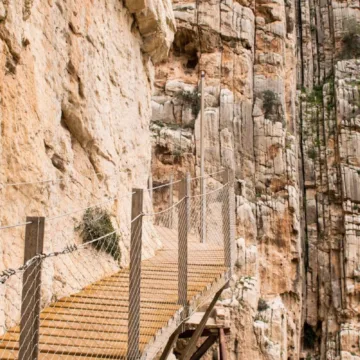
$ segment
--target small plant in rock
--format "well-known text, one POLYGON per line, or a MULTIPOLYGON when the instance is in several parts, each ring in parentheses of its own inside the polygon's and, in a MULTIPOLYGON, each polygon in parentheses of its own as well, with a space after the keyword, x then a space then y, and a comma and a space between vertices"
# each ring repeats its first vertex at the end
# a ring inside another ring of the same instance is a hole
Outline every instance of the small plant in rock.
POLYGON ((317 151, 316 151, 315 147, 313 147, 309 149, 307 153, 308 157, 313 160, 315 160, 317 155, 317 151))
POLYGON ((184 90, 180 90, 182 91, 177 92, 176 97, 180 100, 185 104, 189 105, 191 107, 193 115, 197 116, 200 110, 201 106, 201 100, 199 95, 198 90, 190 91, 184 90))
POLYGON ((311 93, 307 95, 307 99, 306 100, 310 103, 315 105, 318 104, 322 104, 323 102, 323 86, 321 85, 318 85, 314 86, 312 91, 311 93))
POLYGON ((86 210, 81 223, 76 228, 76 230, 80 231, 84 243, 91 243, 92 246, 99 251, 103 251, 111 255, 116 261, 120 262, 121 258, 121 250, 119 244, 120 238, 112 224, 110 214, 105 210, 97 207, 86 210), (98 241, 92 242, 94 240, 102 237, 106 235, 107 236, 98 241))
POLYGON ((344 23, 344 27, 345 33, 342 39, 342 50, 340 54, 340 58, 345 60, 346 59, 352 59, 360 57, 360 25, 355 18, 350 18, 344 23))
POLYGON ((255 318, 253 319, 256 321, 260 321, 264 323, 268 323, 268 321, 264 316, 260 314, 256 314, 255 318))
POLYGON ((265 300, 261 298, 260 298, 258 302, 258 305, 257 310, 260 312, 267 310, 269 307, 269 306, 265 300))
POLYGON ((172 154, 172 155, 176 157, 180 157, 182 153, 181 152, 181 151, 177 149, 173 151, 172 154))
POLYGON ((278 96, 274 92, 270 90, 267 90, 263 92, 263 106, 265 117, 268 117, 271 113, 272 112, 275 105, 277 105, 278 101, 278 96))

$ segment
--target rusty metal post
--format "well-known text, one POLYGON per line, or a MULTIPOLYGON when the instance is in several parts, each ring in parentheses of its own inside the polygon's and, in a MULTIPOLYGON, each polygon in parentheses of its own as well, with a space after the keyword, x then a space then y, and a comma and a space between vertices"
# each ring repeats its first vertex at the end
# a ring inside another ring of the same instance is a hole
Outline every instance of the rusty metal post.
MULTIPOLYGON (((21 307, 20 333, 19 350, 19 360, 38 360, 39 344, 40 310, 41 290, 41 259, 36 259, 27 267, 23 274, 22 300, 21 307)), ((42 254, 43 250, 45 222, 45 217, 27 217, 26 221, 27 223, 25 233, 25 240, 24 263, 25 263, 39 254, 42 254)))
POLYGON ((200 182, 201 204, 200 223, 201 228, 200 231, 200 238, 202 243, 206 243, 206 192, 205 171, 204 167, 205 155, 205 138, 204 140, 205 134, 205 73, 206 72, 202 71, 201 76, 201 81, 200 85, 201 89, 201 106, 200 129, 200 177, 201 175, 200 182))
POLYGON ((234 239, 233 232, 234 228, 233 223, 234 219, 233 198, 234 197, 233 190, 233 173, 230 169, 226 169, 223 174, 223 185, 227 184, 226 192, 222 204, 222 221, 224 241, 224 263, 227 268, 229 268, 231 276, 233 265, 233 260, 232 262, 233 254, 233 249, 234 239))
POLYGON ((148 184, 149 194, 151 202, 152 208, 153 206, 153 180, 152 175, 151 173, 148 179, 148 184))
POLYGON ((226 340, 223 327, 222 329, 221 327, 219 330, 219 334, 220 352, 220 360, 227 360, 226 345, 226 340))
POLYGON ((172 209, 173 203, 173 178, 174 180, 173 174, 171 174, 169 180, 169 202, 168 206, 171 210, 170 211, 169 218, 169 222, 168 227, 171 229, 173 226, 173 221, 174 215, 173 217, 174 211, 173 207, 172 209))
POLYGON ((130 254, 129 292, 129 303, 128 326, 128 338, 127 359, 131 360, 140 359, 140 297, 141 275, 141 264, 142 242, 142 227, 143 195, 143 189, 133 189, 132 201, 131 220, 132 220, 131 227, 130 254))
POLYGON ((179 206, 178 233, 178 304, 183 306, 187 306, 188 278, 187 268, 188 258, 188 233, 189 229, 190 209, 190 203, 189 199, 190 191, 190 177, 187 173, 186 176, 180 183, 179 199, 183 199, 179 206))

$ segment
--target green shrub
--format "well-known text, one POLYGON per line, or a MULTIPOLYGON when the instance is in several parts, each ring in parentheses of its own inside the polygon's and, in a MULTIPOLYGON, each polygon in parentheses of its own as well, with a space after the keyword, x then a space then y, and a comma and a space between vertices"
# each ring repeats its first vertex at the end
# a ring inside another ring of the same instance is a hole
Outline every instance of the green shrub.
POLYGON ((344 23, 344 27, 345 33, 342 39, 342 49, 340 55, 340 59, 352 59, 360 57, 360 25, 355 18, 350 18, 344 23))
POLYGON ((115 232, 115 228, 113 227, 109 213, 105 210, 97 207, 86 210, 83 217, 82 222, 75 230, 81 231, 81 235, 84 243, 90 242, 105 235, 112 233, 112 234, 98 241, 91 243, 92 246, 99 251, 103 251, 111 255, 115 260, 120 262, 121 258, 121 250, 119 244, 120 236, 115 232))
POLYGON ((308 157, 313 160, 315 160, 317 155, 317 152, 315 148, 313 147, 309 149, 307 153, 308 157))
POLYGON ((314 86, 312 91, 311 93, 307 95, 307 99, 306 99, 309 103, 316 104, 322 104, 323 102, 323 86, 321 85, 317 85, 315 86, 314 86))
POLYGON ((264 299, 260 298, 258 302, 258 305, 257 310, 260 312, 267 310, 269 307, 269 306, 264 299))
POLYGON ((184 90, 177 92, 176 96, 179 100, 183 101, 183 103, 191 106, 192 112, 194 116, 197 116, 200 110, 201 106, 201 99, 197 90, 193 91, 189 91, 184 90))

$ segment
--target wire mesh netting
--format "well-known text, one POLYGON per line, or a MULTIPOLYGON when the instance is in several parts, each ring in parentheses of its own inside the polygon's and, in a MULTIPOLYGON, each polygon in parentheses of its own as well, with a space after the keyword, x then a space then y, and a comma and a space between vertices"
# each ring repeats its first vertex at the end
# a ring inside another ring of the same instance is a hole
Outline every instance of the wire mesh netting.
MULTIPOLYGON (((18 255, 19 263, 4 268, 0 276, 0 359, 73 359, 100 358, 104 359, 151 358, 163 348, 174 329, 225 283, 229 273, 230 248, 227 244, 230 238, 231 218, 229 210, 230 185, 216 183, 202 195, 190 190, 191 184, 185 180, 177 184, 181 188, 177 201, 163 210, 153 210, 145 192, 144 201, 138 214, 130 211, 130 202, 135 193, 129 194, 123 206, 116 206, 110 202, 60 216, 45 219, 44 236, 44 248, 24 263, 18 255), (61 235, 60 241, 47 237, 46 233, 52 233, 55 227, 61 235), (118 220, 114 229, 111 215, 115 212, 118 220), (57 244, 57 248, 49 248, 50 244, 57 244)), ((14 236, 26 237, 24 227, 2 230, 13 231, 14 236)), ((37 246, 41 231, 37 231, 35 240, 37 246)))

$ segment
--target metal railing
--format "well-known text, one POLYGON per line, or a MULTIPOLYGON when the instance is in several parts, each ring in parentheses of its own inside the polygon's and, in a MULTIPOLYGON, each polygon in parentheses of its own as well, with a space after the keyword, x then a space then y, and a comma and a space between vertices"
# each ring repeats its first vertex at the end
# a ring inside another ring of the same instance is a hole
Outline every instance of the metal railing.
MULTIPOLYGON (((168 187, 170 205, 163 209, 153 210, 146 190, 135 189, 127 196, 131 203, 131 215, 126 206, 116 215, 120 220, 119 226, 105 233, 100 233, 99 224, 106 229, 109 221, 103 209, 111 207, 108 200, 99 205, 47 219, 43 217, 28 217, 24 223, 25 231, 24 261, 20 267, 0 270, 0 359, 19 359, 23 360, 88 358, 127 359, 152 358, 162 349, 173 329, 189 316, 230 277, 233 263, 232 257, 234 241, 234 211, 233 180, 229 171, 223 171, 222 182, 214 181, 216 186, 199 195, 189 175, 175 183, 177 190, 174 195, 174 185, 168 187), (44 252, 47 226, 53 226, 54 221, 67 221, 62 227, 78 227, 79 222, 86 218, 91 237, 82 243, 80 236, 56 251, 44 252), (70 218, 76 213, 80 218, 70 218), (119 260, 119 254, 127 259, 119 260), (204 228, 207 236, 204 242, 204 228)), ((14 227, 6 227, 2 231, 13 231, 14 227)))

